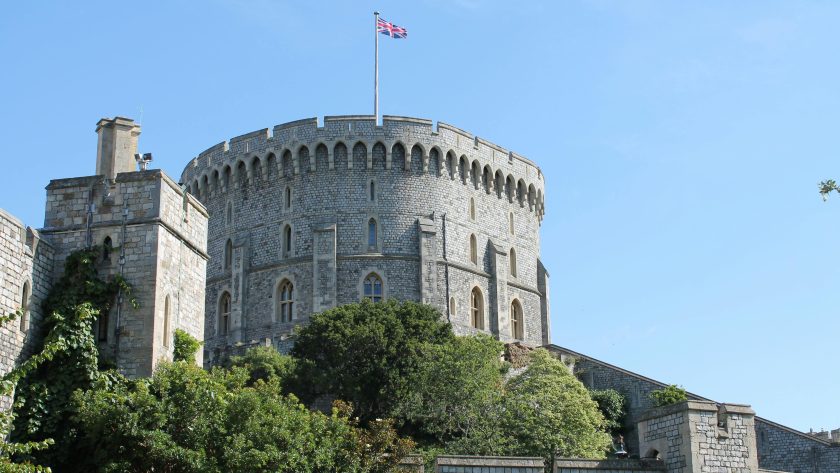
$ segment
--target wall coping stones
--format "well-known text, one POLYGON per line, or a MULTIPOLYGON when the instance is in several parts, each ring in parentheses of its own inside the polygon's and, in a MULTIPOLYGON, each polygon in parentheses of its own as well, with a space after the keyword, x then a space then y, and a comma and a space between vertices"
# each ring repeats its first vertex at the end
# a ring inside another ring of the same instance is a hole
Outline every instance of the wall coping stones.
POLYGON ((537 457, 514 457, 492 456, 446 455, 441 455, 436 458, 435 463, 435 467, 442 466, 475 466, 498 467, 535 467, 544 468, 545 463, 543 458, 537 457))
POLYGON ((615 470, 628 471, 626 470, 661 472, 666 471, 666 466, 662 460, 648 459, 610 459, 598 460, 571 458, 561 458, 555 460, 553 471, 557 472, 561 468, 589 469, 596 470, 615 470))

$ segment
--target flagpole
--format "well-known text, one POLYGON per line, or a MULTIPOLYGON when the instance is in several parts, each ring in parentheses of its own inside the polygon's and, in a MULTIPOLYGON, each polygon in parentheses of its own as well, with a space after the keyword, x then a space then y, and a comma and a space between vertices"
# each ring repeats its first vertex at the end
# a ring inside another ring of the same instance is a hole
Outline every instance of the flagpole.
POLYGON ((375 125, 379 125, 379 119, 378 86, 378 27, 379 11, 374 11, 375 19, 375 26, 374 30, 375 36, 375 71, 374 90, 375 94, 374 101, 374 107, 375 125))

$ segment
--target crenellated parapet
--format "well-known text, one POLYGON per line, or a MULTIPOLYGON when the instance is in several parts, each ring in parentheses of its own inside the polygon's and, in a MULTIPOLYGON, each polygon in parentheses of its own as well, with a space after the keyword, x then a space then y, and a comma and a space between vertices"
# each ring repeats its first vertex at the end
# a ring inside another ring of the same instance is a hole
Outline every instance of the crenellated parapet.
POLYGON ((181 181, 188 191, 199 198, 241 187, 259 180, 290 178, 304 174, 359 169, 412 173, 429 173, 444 179, 459 180, 464 184, 531 210, 541 222, 544 212, 545 183, 541 170, 530 160, 456 127, 440 122, 435 127, 431 120, 384 115, 382 125, 377 126, 373 116, 326 116, 320 125, 317 118, 298 120, 238 136, 207 149, 192 160, 182 173, 181 181))

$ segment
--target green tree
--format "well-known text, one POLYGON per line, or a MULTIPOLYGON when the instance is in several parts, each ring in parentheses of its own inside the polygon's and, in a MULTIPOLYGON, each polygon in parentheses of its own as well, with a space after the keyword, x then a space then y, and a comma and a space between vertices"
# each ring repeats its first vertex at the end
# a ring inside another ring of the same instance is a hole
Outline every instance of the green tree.
POLYGON ((512 449, 516 454, 541 456, 552 462, 556 456, 586 458, 602 458, 610 445, 610 436, 604 431, 604 419, 585 387, 580 383, 562 362, 556 359, 543 349, 532 351, 530 364, 525 371, 509 381, 505 398, 505 415, 504 428, 513 437, 515 444, 512 449))
POLYGON ((682 386, 674 385, 669 385, 662 389, 658 390, 654 390, 649 393, 650 398, 656 407, 660 407, 679 403, 687 400, 687 392, 682 386))
POLYGON ((819 191, 824 201, 827 200, 831 192, 836 192, 840 193, 840 187, 833 178, 819 183, 819 191))
POLYGON ((605 426, 611 434, 617 434, 622 432, 626 413, 626 397, 614 389, 606 389, 604 390, 590 390, 590 395, 597 405, 605 420, 605 426))
POLYGON ((424 344, 441 344, 453 337, 450 325, 441 321, 440 313, 434 307, 412 302, 399 303, 392 301, 373 303, 366 300, 360 303, 341 306, 313 316, 309 324, 299 327, 291 355, 297 359, 296 377, 299 381, 290 386, 290 390, 309 403, 323 395, 329 395, 350 402, 354 407, 354 416, 359 416, 364 426, 374 418, 383 418, 409 390, 405 378, 416 369, 424 344))
POLYGON ((173 361, 190 361, 194 362, 196 353, 199 350, 202 343, 185 331, 179 328, 174 331, 173 361))
POLYGON ((280 354, 277 350, 272 347, 255 347, 247 351, 244 355, 231 358, 229 366, 242 368, 246 370, 249 376, 249 385, 252 385, 259 380, 268 381, 277 378, 281 384, 293 375, 295 368, 295 363, 293 358, 289 356, 280 354))
POLYGON ((442 344, 427 344, 423 347, 417 370, 408 377, 409 390, 393 411, 394 416, 415 426, 417 433, 426 435, 451 453, 464 454, 500 454, 506 451, 508 441, 501 425, 502 403, 504 376, 509 366, 499 358, 504 348, 503 344, 486 335, 469 337, 456 337, 442 344))
POLYGON ((373 421, 368 429, 360 429, 345 416, 349 409, 335 410, 330 416, 308 410, 295 397, 282 394, 277 378, 247 386, 248 373, 240 368, 205 371, 189 363, 160 363, 151 379, 123 383, 116 387, 100 386, 74 395, 78 411, 75 420, 83 435, 78 461, 69 471, 126 472, 284 472, 307 473, 324 472, 377 473, 387 471, 412 448, 413 443, 398 437, 389 421, 373 421))

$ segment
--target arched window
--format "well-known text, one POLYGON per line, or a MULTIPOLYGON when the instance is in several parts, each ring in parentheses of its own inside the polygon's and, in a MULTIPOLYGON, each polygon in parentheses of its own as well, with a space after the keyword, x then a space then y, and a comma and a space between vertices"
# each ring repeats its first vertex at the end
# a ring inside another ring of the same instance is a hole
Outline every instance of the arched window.
POLYGON ((373 302, 380 302, 383 297, 383 286, 382 279, 375 273, 371 273, 363 280, 363 297, 372 301, 373 302))
POLYGON ((224 270, 230 270, 232 265, 232 257, 233 249, 232 240, 228 239, 225 246, 224 255, 224 270))
POLYGON ((512 236, 513 235, 515 234, 514 225, 514 216, 513 212, 509 212, 509 232, 512 236))
POLYGON ((478 257, 477 240, 475 235, 471 233, 469 242, 470 260, 473 264, 478 264, 478 257))
POLYGON ((278 287, 276 294, 276 320, 279 322, 291 322, 293 319, 293 284, 288 279, 284 279, 278 287))
POLYGON ((103 261, 110 262, 111 253, 113 248, 112 241, 110 236, 106 236, 103 242, 102 253, 103 261))
POLYGON ((456 314, 456 302, 454 297, 451 297, 449 301, 449 308, 450 316, 455 316, 456 314))
POLYGON ((510 250, 509 257, 510 271, 510 275, 513 277, 517 277, 517 267, 516 254, 515 249, 511 248, 510 250))
POLYGON ((368 245, 369 249, 376 249, 378 242, 377 227, 377 223, 374 218, 370 218, 368 222, 368 245))
POLYGON ((375 183, 372 179, 369 184, 369 198, 370 202, 374 202, 376 198, 376 194, 375 183))
POLYGON ((21 300, 21 309, 20 326, 20 330, 25 332, 28 328, 29 316, 29 307, 31 294, 30 283, 27 281, 25 281, 22 289, 21 300))
POLYGON ((523 315, 522 307, 518 300, 514 299, 511 305, 511 334, 513 338, 522 340, 524 338, 523 315))
POLYGON ((229 331, 231 307, 231 298, 229 292, 224 292, 220 300, 219 307, 219 316, 218 335, 227 335, 229 331))
POLYGON ((292 190, 290 186, 285 187, 284 196, 284 209, 288 211, 291 207, 292 201, 292 190))
POLYGON ((483 329, 484 321, 484 302, 482 294, 479 288, 476 287, 471 290, 471 327, 478 329, 483 329))
POLYGON ((292 254, 292 248, 293 242, 292 233, 292 229, 290 225, 286 224, 283 229, 282 236, 282 258, 289 258, 292 254))
POLYGON ((469 212, 470 220, 475 221, 476 217, 476 211, 475 202, 474 198, 471 197, 469 203, 469 212))
POLYGON ((168 294, 165 299, 164 308, 163 335, 163 345, 165 348, 169 348, 171 335, 170 334, 170 317, 171 311, 170 298, 168 294))

